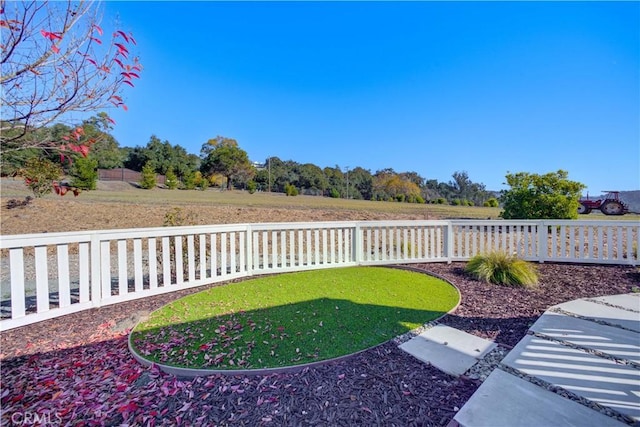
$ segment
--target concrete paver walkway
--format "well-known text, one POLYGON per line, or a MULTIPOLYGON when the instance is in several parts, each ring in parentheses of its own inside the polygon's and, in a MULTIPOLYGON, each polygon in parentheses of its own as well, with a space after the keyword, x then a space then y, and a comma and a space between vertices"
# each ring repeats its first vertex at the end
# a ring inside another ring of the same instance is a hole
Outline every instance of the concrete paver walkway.
POLYGON ((514 347, 476 392, 454 417, 454 421, 463 427, 538 426, 577 426, 586 427, 640 425, 640 298, 636 293, 606 297, 576 300, 551 307, 530 329, 529 334, 514 347), (554 393, 546 388, 552 388, 559 393, 554 393), (561 394, 573 396, 570 400, 561 394), (603 407, 607 415, 600 413, 603 407))
POLYGON ((419 359, 429 363, 444 372, 454 376, 459 376, 467 371, 481 358, 496 347, 496 343, 467 333, 448 326, 438 324, 399 346, 399 348, 419 359))
POLYGON ((592 410, 578 403, 562 397, 550 391, 545 390, 532 383, 500 370, 496 369, 483 383, 470 400, 457 414, 454 419, 460 426, 485 426, 490 427, 509 426, 548 427, 552 426, 575 427, 595 426, 604 427, 621 427, 626 424, 592 410))

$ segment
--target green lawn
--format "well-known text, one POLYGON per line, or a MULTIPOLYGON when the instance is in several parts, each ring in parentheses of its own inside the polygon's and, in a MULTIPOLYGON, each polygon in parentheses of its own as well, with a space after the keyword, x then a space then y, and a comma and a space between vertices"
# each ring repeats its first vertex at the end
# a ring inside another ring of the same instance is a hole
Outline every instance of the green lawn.
POLYGON ((132 330, 132 342, 135 350, 149 360, 173 366, 214 369, 250 369, 289 366, 329 359, 349 354, 374 346, 440 317, 459 303, 459 293, 453 286, 439 279, 420 273, 396 269, 372 267, 354 267, 285 274, 254 279, 213 288, 178 300, 151 314, 150 318, 132 330))

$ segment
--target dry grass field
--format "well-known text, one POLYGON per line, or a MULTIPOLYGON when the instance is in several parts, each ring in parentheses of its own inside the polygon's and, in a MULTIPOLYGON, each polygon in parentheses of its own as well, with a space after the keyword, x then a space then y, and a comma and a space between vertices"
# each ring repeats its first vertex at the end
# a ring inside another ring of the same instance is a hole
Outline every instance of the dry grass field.
MULTIPOLYGON (((325 197, 307 196, 288 197, 280 193, 260 193, 250 194, 244 191, 222 191, 212 188, 205 191, 168 190, 164 189, 143 190, 123 182, 98 182, 98 190, 82 192, 77 198, 70 193, 63 197, 52 194, 33 201, 27 206, 9 209, 6 204, 13 199, 21 201, 31 194, 22 181, 4 178, 0 180, 0 235, 88 230, 151 227, 164 226, 168 215, 178 217, 174 225, 196 225, 242 223, 377 220, 491 219, 499 219, 500 208, 473 207, 334 199, 325 197)), ((598 212, 578 218, 582 220, 640 220, 640 215, 626 215, 622 217, 608 217, 598 212)))
POLYGON ((8 209, 7 204, 11 199, 22 200, 30 194, 21 180, 0 179, 0 233, 4 235, 101 229, 114 229, 164 226, 167 215, 178 214, 180 225, 280 222, 332 221, 405 219, 412 220, 463 218, 496 219, 501 211, 497 208, 468 207, 336 199, 313 196, 288 197, 278 193, 258 193, 252 194, 242 191, 221 191, 214 189, 203 191, 168 190, 164 189, 142 190, 121 182, 100 182, 97 190, 84 192, 75 198, 71 193, 63 197, 52 194, 33 201, 27 206, 8 209))

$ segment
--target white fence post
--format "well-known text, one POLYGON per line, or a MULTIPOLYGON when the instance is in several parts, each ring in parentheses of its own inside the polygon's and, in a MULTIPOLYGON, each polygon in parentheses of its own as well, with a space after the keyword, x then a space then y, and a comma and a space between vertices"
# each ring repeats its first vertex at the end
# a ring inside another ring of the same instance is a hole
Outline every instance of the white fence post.
POLYGON ((448 264, 452 263, 452 260, 454 252, 454 237, 453 222, 449 220, 450 221, 446 221, 446 226, 445 224, 446 229, 444 247, 444 251, 446 259, 448 264))
POLYGON ((253 261, 254 263, 253 254, 253 228, 249 223, 246 227, 245 244, 245 264, 244 268, 246 272, 249 276, 253 275, 253 261))
POLYGON ((356 223, 355 225, 353 238, 351 239, 352 249, 352 257, 354 262, 358 265, 362 264, 363 258, 363 239, 361 227, 360 223, 356 223))
POLYGON ((91 237, 90 247, 91 279, 91 290, 90 301, 94 307, 100 307, 102 298, 101 259, 101 252, 100 248, 101 244, 100 239, 98 234, 93 234, 91 237))
POLYGON ((12 318, 19 318, 25 316, 25 294, 23 249, 10 249, 11 287, 11 308, 12 318))
POLYGON ((549 238, 548 233, 548 227, 544 221, 541 221, 536 225, 537 229, 537 258, 539 263, 544 263, 547 254, 548 248, 548 242, 549 238))

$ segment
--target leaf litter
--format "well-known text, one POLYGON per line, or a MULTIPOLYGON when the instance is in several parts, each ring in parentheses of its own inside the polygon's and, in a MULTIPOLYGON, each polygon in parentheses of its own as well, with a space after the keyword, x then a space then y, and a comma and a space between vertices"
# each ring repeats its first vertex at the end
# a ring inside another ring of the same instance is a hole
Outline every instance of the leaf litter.
MULTIPOLYGON (((92 426, 125 425, 129 426, 296 425, 411 425, 446 426, 480 384, 467 378, 453 378, 406 354, 389 342, 344 360, 301 370, 294 373, 248 376, 213 376, 183 379, 162 372, 155 366, 143 367, 132 358, 127 347, 128 330, 119 330, 114 326, 137 310, 149 311, 188 293, 180 292, 115 305, 87 312, 82 312, 4 332, 2 336, 2 358, 0 386, 1 419, 3 425, 9 425, 15 413, 54 414, 51 420, 60 420, 59 425, 92 426)), ((513 345, 522 337, 530 323, 549 305, 581 297, 629 292, 639 283, 636 271, 625 267, 540 265, 541 289, 534 292, 493 287, 465 278, 459 264, 422 267, 451 279, 461 290, 464 297, 460 310, 441 321, 481 336, 492 336, 504 345, 513 345)))

